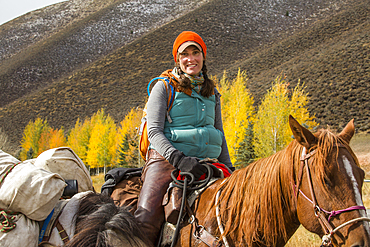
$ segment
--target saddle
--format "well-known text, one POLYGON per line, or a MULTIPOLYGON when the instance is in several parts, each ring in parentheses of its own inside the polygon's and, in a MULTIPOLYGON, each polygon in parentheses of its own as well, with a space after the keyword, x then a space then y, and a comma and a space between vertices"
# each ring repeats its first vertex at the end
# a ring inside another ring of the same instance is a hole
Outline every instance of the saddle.
MULTIPOLYGON (((108 172, 105 177, 105 182, 102 187, 101 193, 110 196, 115 201, 117 206, 128 206, 129 211, 133 214, 137 207, 137 203, 142 185, 140 177, 141 177, 142 168, 117 168, 108 172)), ((182 189, 175 186, 173 181, 167 190, 162 202, 165 210, 166 223, 163 226, 161 236, 161 246, 166 246, 171 244, 176 228, 176 223, 180 213, 182 194, 182 189)), ((190 208, 201 193, 217 180, 229 176, 230 172, 223 164, 219 164, 216 159, 205 159, 200 162, 203 163, 208 164, 213 173, 213 177, 209 179, 208 183, 199 189, 191 190, 187 195, 187 206, 190 208)), ((184 179, 179 175, 177 181, 184 179)), ((181 220, 185 223, 185 215, 181 220)), ((204 179, 205 176, 200 178, 204 179)))
MULTIPOLYGON (((180 211, 181 204, 181 200, 183 193, 182 189, 174 185, 177 183, 175 182, 170 183, 169 187, 163 199, 162 205, 164 206, 165 216, 166 221, 171 224, 176 225, 180 211)), ((206 159, 199 162, 204 164, 208 164, 212 170, 213 178, 221 179, 225 177, 224 172, 215 164, 219 164, 217 160, 213 159, 206 159)), ((215 181, 214 179, 202 188, 193 190, 189 194, 188 192, 187 201, 188 205, 191 207, 197 197, 208 187, 215 181)), ((179 180, 183 180, 185 176, 178 175, 176 179, 179 180)), ((200 179, 202 180, 206 178, 204 174, 200 179)), ((220 166, 221 167, 224 165, 220 166)))

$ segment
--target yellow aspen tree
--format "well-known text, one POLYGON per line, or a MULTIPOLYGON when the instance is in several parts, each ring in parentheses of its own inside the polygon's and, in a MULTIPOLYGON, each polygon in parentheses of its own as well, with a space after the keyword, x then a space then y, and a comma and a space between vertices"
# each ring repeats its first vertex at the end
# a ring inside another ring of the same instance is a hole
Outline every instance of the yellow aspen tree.
POLYGON ((92 116, 90 121, 91 125, 91 137, 90 135, 88 146, 86 160, 87 164, 92 168, 97 168, 99 167, 98 160, 99 151, 101 143, 100 139, 102 136, 104 129, 103 122, 105 117, 104 114, 104 110, 100 110, 92 116))
POLYGON ((86 160, 88 165, 89 164, 91 168, 98 168, 102 167, 106 168, 106 166, 111 164, 114 154, 112 154, 112 148, 115 144, 116 128, 114 121, 110 116, 106 116, 103 109, 97 112, 91 119, 92 127, 91 135, 88 147, 87 155, 86 160))
POLYGON ((102 123, 100 122, 96 122, 92 129, 90 141, 88 147, 86 159, 86 163, 91 167, 89 168, 97 168, 99 167, 98 163, 99 147, 101 145, 100 140, 103 129, 104 128, 102 123))
POLYGON ((38 155, 47 150, 63 146, 66 146, 66 138, 65 138, 63 129, 55 129, 48 127, 50 128, 45 128, 41 135, 39 142, 39 150, 37 155, 38 155))
POLYGON ((64 134, 64 130, 62 129, 51 129, 50 132, 49 149, 65 146, 66 146, 66 138, 64 134))
MULTIPOLYGON (((104 166, 104 170, 108 165, 112 167, 113 164, 116 159, 117 154, 116 150, 116 141, 115 141, 117 134, 117 129, 114 121, 112 117, 108 115, 106 119, 105 118, 104 130, 105 130, 102 141, 103 143, 101 150, 100 163, 104 166)), ((103 172, 106 173, 106 170, 103 172)))
POLYGON ((305 107, 308 102, 307 95, 304 91, 304 88, 299 84, 294 88, 291 98, 290 95, 290 91, 288 88, 289 85, 282 76, 278 76, 274 81, 271 88, 264 97, 258 109, 255 123, 253 128, 254 136, 253 143, 257 158, 261 158, 269 156, 284 148, 289 143, 292 141, 292 134, 289 128, 288 119, 288 115, 293 115, 300 123, 308 123, 308 126, 313 127, 317 125, 313 119, 313 117, 309 115, 308 111, 305 107))
MULTIPOLYGON (((305 93, 305 89, 304 82, 301 86, 300 80, 297 85, 293 90, 291 98, 290 110, 290 114, 295 118, 302 124, 307 128, 312 130, 316 128, 318 125, 314 119, 315 119, 315 114, 310 115, 310 114, 306 106, 308 103, 308 93, 305 93)), ((286 128, 289 129, 289 134, 291 134, 291 132, 290 128, 286 128)))
POLYGON ((237 150, 239 149, 240 145, 245 138, 246 130, 250 124, 254 122, 254 118, 255 112, 253 104, 254 104, 254 100, 246 86, 247 82, 246 73, 239 70, 235 79, 231 83, 226 77, 226 73, 224 73, 219 85, 219 90, 222 96, 221 99, 223 124, 226 140, 228 144, 231 159, 232 163, 235 163, 237 155, 237 150))
POLYGON ((74 127, 70 130, 68 135, 67 138, 67 144, 81 159, 81 154, 78 150, 81 145, 80 144, 79 137, 79 133, 82 127, 82 122, 81 124, 79 117, 76 122, 74 127))
POLYGON ((39 155, 46 150, 48 150, 50 146, 49 140, 50 142, 52 128, 48 127, 48 128, 43 130, 40 137, 39 142, 39 148, 37 153, 37 157, 39 155))
POLYGON ((109 163, 111 167, 114 166, 116 166, 118 158, 117 145, 116 138, 117 140, 117 127, 115 123, 112 118, 110 118, 107 124, 108 124, 108 128, 109 130, 107 135, 108 141, 108 151, 110 159, 109 163))
POLYGON ((24 130, 23 135, 21 142, 21 145, 22 149, 20 153, 20 158, 21 160, 25 160, 31 158, 36 158, 39 153, 39 145, 41 136, 43 132, 47 129, 49 129, 49 124, 48 126, 47 120, 42 120, 41 118, 37 118, 34 122, 30 121, 24 130))
POLYGON ((86 119, 82 124, 78 118, 74 127, 70 132, 67 139, 67 145, 80 157, 83 162, 87 165, 87 160, 86 160, 88 148, 90 140, 92 127, 91 121, 90 119, 86 119))

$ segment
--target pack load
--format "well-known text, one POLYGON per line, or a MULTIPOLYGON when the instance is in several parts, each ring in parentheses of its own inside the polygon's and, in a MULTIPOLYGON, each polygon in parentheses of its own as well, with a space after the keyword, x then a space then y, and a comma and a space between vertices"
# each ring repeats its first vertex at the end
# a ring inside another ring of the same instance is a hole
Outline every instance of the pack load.
POLYGON ((78 192, 92 191, 94 190, 92 181, 89 172, 83 162, 71 148, 67 147, 59 147, 45 151, 38 156, 34 162, 35 166, 42 168, 51 172, 59 174, 63 179, 68 180, 77 180, 78 188, 78 192))
MULTIPOLYGON (((143 112, 143 116, 141 120, 141 123, 139 131, 140 138, 139 142, 139 146, 140 154, 144 161, 146 161, 146 156, 150 143, 148 139, 147 124, 147 106, 148 102, 147 102, 144 108, 143 112)), ((170 119, 169 111, 171 110, 173 103, 175 94, 175 90, 168 77, 156 77, 151 80, 148 84, 147 88, 148 96, 150 96, 150 87, 153 82, 157 80, 159 80, 163 82, 166 88, 166 93, 169 94, 168 100, 167 103, 167 118, 170 123, 172 122, 171 117, 170 119)))
POLYGON ((64 180, 60 175, 43 169, 34 165, 28 161, 21 162, 9 154, 0 150, 0 212, 5 212, 9 211, 14 212, 21 213, 33 220, 40 221, 44 220, 50 213, 53 209, 55 205, 62 195, 66 184, 64 180))
POLYGON ((38 246, 39 226, 38 222, 35 221, 28 218, 23 214, 9 215, 3 211, 0 217, 1 218, 2 226, 4 226, 4 221, 8 221, 10 223, 6 227, 7 229, 0 230, 0 246, 21 246, 34 247, 38 246))

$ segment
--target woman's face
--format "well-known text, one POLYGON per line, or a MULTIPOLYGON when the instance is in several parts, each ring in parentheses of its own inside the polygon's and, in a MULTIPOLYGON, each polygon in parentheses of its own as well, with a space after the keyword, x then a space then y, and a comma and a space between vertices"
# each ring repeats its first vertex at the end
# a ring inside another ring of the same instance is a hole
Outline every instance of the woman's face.
POLYGON ((204 62, 203 53, 196 47, 191 45, 186 48, 183 52, 179 54, 179 61, 180 67, 183 72, 188 74, 191 75, 199 75, 200 72, 203 66, 203 60, 204 62))

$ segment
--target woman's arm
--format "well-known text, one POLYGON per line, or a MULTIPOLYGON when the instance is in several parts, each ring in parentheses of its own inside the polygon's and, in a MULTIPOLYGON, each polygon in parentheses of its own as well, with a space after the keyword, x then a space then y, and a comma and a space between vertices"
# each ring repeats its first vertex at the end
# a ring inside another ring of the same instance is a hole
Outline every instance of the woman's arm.
MULTIPOLYGON (((222 121, 221 108, 221 104, 220 99, 221 95, 215 87, 216 106, 215 109, 215 128, 218 129, 224 134, 223 126, 222 121)), ((218 158, 219 161, 227 166, 233 171, 235 170, 231 162, 227 144, 225 137, 224 135, 223 138, 221 149, 222 148, 220 156, 218 158)))
POLYGON ((167 112, 167 107, 168 93, 165 86, 163 82, 158 81, 154 86, 149 97, 147 108, 147 116, 148 138, 154 149, 165 158, 169 160, 170 155, 176 150, 165 136, 163 131, 167 112))

